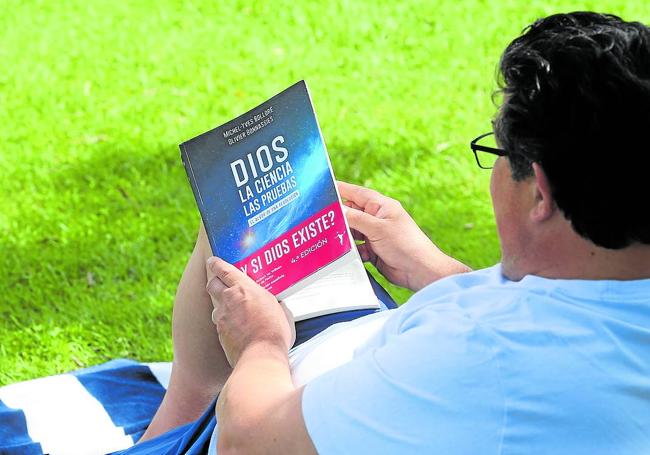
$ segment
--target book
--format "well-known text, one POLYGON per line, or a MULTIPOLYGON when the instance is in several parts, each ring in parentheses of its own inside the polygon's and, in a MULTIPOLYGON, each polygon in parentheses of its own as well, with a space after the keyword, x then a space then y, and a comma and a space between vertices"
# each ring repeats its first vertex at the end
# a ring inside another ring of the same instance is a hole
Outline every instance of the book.
POLYGON ((236 266, 286 304, 296 320, 353 309, 379 308, 378 304, 345 218, 330 162, 305 81, 300 81, 244 114, 216 128, 180 144, 181 156, 214 254, 236 266))

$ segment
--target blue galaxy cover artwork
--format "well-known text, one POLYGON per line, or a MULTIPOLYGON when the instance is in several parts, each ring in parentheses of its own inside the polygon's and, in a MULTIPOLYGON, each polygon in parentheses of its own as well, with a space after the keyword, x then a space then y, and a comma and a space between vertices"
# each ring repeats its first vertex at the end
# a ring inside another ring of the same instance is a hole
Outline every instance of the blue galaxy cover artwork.
POLYGON ((305 220, 338 200, 337 194, 325 147, 305 81, 300 81, 257 107, 229 122, 180 145, 182 158, 214 253, 230 263, 235 263, 247 257, 305 220))

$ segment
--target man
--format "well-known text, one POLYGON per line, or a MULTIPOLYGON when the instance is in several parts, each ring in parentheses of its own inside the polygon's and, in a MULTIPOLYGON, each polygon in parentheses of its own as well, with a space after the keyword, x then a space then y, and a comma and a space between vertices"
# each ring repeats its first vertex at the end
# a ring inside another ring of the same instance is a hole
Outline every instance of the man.
POLYGON ((349 224, 365 242, 358 248, 391 282, 419 291, 399 309, 382 313, 383 327, 356 351, 353 360, 297 388, 292 381, 286 352, 293 343, 292 322, 280 303, 236 268, 215 257, 208 260, 208 277, 202 274, 201 256, 208 255, 201 235, 186 275, 201 277, 181 284, 174 314, 175 359, 170 390, 145 439, 197 416, 200 408, 223 386, 216 405, 218 453, 568 453, 650 453, 650 223, 646 177, 650 164, 646 134, 650 124, 650 28, 593 12, 554 15, 536 22, 508 46, 500 62, 504 99, 493 126, 499 149, 474 141, 472 147, 480 167, 493 167, 490 187, 502 253, 501 265, 475 272, 442 253, 420 230, 398 202, 369 189, 341 182, 340 193, 347 202, 349 224), (209 299, 196 285, 206 280, 209 299), (200 311, 182 300, 202 302, 200 311), (213 305, 216 332, 208 318, 213 305))

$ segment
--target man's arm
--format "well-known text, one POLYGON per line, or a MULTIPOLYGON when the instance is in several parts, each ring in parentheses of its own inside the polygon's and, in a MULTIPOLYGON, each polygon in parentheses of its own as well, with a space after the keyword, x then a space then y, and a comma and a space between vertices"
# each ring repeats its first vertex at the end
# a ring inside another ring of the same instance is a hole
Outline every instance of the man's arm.
POLYGON ((218 454, 233 452, 251 454, 261 453, 270 454, 316 454, 316 450, 307 432, 302 413, 302 388, 296 390, 291 380, 286 351, 264 344, 258 344, 247 349, 240 358, 231 378, 222 392, 217 405, 217 419, 219 423, 218 454))
MULTIPOLYGON (((293 321, 285 307, 272 295, 235 267, 217 258, 210 258, 208 268, 214 275, 207 287, 215 309, 213 316, 222 346, 230 364, 234 369, 221 393, 216 407, 218 426, 218 448, 220 453, 315 454, 316 450, 307 431, 302 411, 303 389, 294 388, 291 378, 287 353, 295 337, 293 321)), ((348 208, 347 219, 357 239, 366 241, 358 248, 364 260, 371 261, 393 283, 417 290, 442 277, 471 270, 466 266, 441 252, 419 228, 398 202, 369 189, 340 182, 339 188, 348 208)))
POLYGON ((207 267, 215 274, 206 287, 215 307, 213 316, 225 354, 234 369, 219 397, 216 408, 218 427, 218 453, 315 454, 316 450, 307 432, 302 415, 301 401, 302 389, 295 388, 291 379, 288 357, 288 350, 295 338, 293 321, 287 309, 272 295, 235 267, 217 258, 211 258, 207 267))
POLYGON ((344 182, 338 182, 339 191, 347 206, 346 217, 356 239, 363 242, 357 246, 363 260, 371 262, 391 283, 416 291, 437 280, 450 275, 472 271, 469 267, 444 253, 428 238, 398 201, 383 195, 377 191, 344 182))
POLYGON ((471 319, 459 305, 415 305, 410 312, 394 312, 386 337, 379 337, 351 361, 314 379, 302 389, 296 389, 291 380, 287 351, 293 342, 292 325, 280 303, 269 293, 232 265, 214 257, 210 268, 216 275, 207 286, 215 307, 214 319, 224 351, 234 369, 221 394, 216 407, 218 426, 218 454, 315 454, 316 446, 325 453, 477 453, 498 451, 502 434, 504 399, 492 338, 471 319))

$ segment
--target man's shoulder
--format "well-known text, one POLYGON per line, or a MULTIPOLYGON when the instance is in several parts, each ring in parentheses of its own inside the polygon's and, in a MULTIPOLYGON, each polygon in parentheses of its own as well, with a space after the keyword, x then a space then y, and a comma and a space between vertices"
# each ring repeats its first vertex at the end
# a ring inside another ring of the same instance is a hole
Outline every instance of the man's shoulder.
POLYGON ((524 288, 515 289, 511 282, 502 276, 500 263, 494 266, 462 274, 453 275, 432 283, 416 293, 401 307, 393 319, 393 327, 397 324, 405 324, 408 320, 412 324, 420 324, 430 320, 434 323, 441 320, 445 320, 447 324, 456 321, 464 325, 480 323, 486 309, 496 309, 493 303, 520 298, 529 291, 524 288))
POLYGON ((647 301, 650 294, 650 279, 631 281, 566 279, 551 279, 529 274, 519 281, 512 281, 502 275, 500 263, 491 267, 468 273, 451 276, 433 283, 419 291, 401 308, 402 319, 421 313, 436 318, 443 312, 448 315, 455 310, 458 314, 484 325, 507 323, 509 319, 521 322, 532 318, 539 325, 548 320, 554 324, 559 320, 567 319, 573 322, 603 317, 634 320, 641 318, 650 322, 650 307, 643 313, 642 309, 625 304, 642 300, 647 301), (611 305, 617 301, 622 305, 611 305))
POLYGON ((415 311, 422 307, 427 307, 432 304, 448 302, 457 295, 481 289, 485 289, 492 288, 499 289, 506 281, 501 273, 501 268, 500 263, 496 265, 466 273, 461 273, 449 276, 431 283, 414 294, 400 309, 407 309, 409 311, 415 311))
POLYGON ((583 444, 594 427, 603 438, 609 427, 625 428, 631 440, 640 440, 641 433, 625 423, 629 412, 646 422, 647 404, 633 394, 620 393, 620 384, 641 384, 650 372, 647 363, 640 363, 648 344, 648 330, 638 324, 640 301, 647 303, 650 283, 626 283, 547 279, 530 275, 517 282, 504 279, 498 266, 440 280, 415 294, 410 301, 390 314, 378 334, 355 351, 354 360, 313 380, 305 389, 303 410, 308 429, 320 452, 356 451, 418 453, 435 449, 443 453, 468 453, 500 447, 517 454, 530 447, 552 450, 547 434, 559 435, 563 445, 577 453, 597 446, 583 444), (597 424, 583 425, 585 416, 598 416, 597 424), (429 428, 445 428, 442 432, 432 433, 429 428), (346 435, 343 442, 330 434, 346 435), (621 412, 611 411, 622 402, 621 412))

